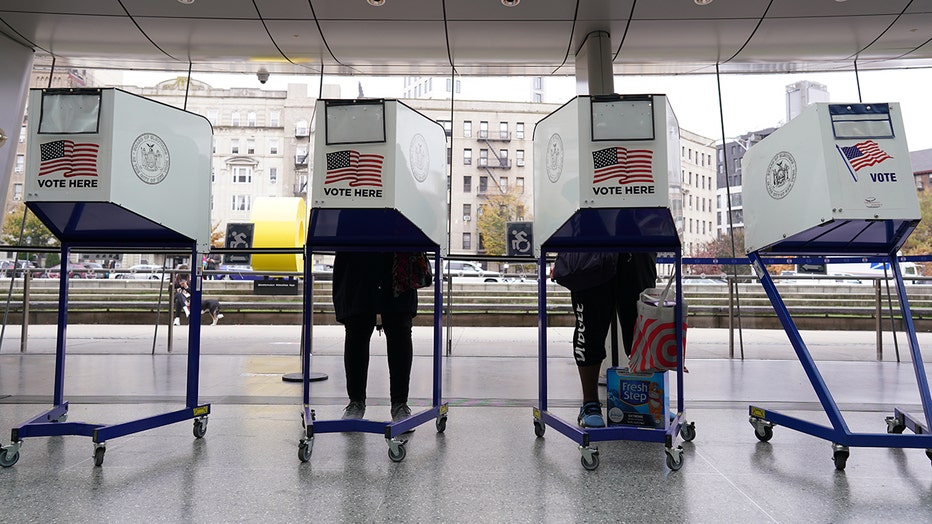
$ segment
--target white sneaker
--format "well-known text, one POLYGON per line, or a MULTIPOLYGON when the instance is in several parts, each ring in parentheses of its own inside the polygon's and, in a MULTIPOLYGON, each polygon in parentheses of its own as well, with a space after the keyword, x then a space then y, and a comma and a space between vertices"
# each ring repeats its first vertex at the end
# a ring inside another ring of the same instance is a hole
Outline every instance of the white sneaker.
POLYGON ((177 316, 174 320, 173 325, 178 326, 180 325, 180 318, 177 318, 177 316))
POLYGON ((222 314, 218 314, 218 317, 216 318, 220 319, 224 318, 224 315, 222 314))

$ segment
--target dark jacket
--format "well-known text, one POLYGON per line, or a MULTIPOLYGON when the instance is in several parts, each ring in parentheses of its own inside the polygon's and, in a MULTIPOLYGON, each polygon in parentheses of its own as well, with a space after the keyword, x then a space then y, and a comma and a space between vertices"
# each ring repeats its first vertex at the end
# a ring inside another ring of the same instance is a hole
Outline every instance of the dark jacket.
POLYGON ((342 323, 346 318, 363 314, 390 313, 408 313, 415 317, 417 309, 417 293, 414 289, 402 293, 397 297, 393 297, 392 284, 392 271, 393 257, 392 253, 337 252, 333 267, 333 298, 336 320, 342 323))

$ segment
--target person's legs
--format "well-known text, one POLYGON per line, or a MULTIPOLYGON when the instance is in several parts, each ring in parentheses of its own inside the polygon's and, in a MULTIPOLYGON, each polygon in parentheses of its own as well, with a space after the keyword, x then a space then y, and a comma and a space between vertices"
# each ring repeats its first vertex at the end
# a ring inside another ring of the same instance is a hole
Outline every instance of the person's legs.
POLYGON ((343 418, 360 418, 364 415, 365 407, 369 358, 369 344, 375 324, 375 315, 361 315, 348 318, 344 321, 345 332, 344 353, 344 366, 346 377, 346 388, 350 403, 343 418))
POLYGON ((573 339, 574 356, 578 370, 583 398, 583 402, 578 421, 584 427, 604 427, 599 397, 598 382, 601 365, 606 356, 605 341, 612 319, 613 311, 613 286, 607 285, 586 290, 571 292, 571 298, 576 321, 573 339))
POLYGON ((413 355, 412 332, 412 318, 410 313, 382 313, 381 318, 386 338, 390 385, 390 394, 393 420, 404 418, 410 415, 410 410, 407 405, 410 383, 410 378, 413 355))

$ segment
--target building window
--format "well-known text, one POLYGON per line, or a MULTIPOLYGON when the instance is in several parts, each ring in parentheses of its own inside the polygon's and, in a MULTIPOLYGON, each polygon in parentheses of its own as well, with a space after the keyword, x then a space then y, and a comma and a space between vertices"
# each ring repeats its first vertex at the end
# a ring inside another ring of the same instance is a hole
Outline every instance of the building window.
POLYGON ((448 165, 452 164, 452 148, 448 147, 446 149, 446 164, 448 165))
POLYGON ((470 250, 472 249, 471 244, 471 233, 469 232, 464 232, 462 235, 462 249, 465 250, 470 250))
POLYGON ((245 195, 232 195, 232 211, 249 211, 251 208, 251 196, 247 194, 245 195))
POLYGON ((276 167, 270 167, 269 170, 269 182, 273 184, 277 183, 278 175, 278 168, 276 167))
POLYGON ((468 148, 463 150, 463 161, 464 165, 471 165, 472 163, 472 149, 468 148))
POLYGON ((542 95, 539 93, 533 93, 532 100, 533 98, 533 102, 537 103, 541 103, 542 101, 542 95))
POLYGON ((25 160, 24 155, 20 154, 16 156, 15 163, 14 172, 18 173, 22 173, 24 170, 24 166, 25 160))
POLYGON ((438 121, 442 126, 447 137, 448 136, 452 136, 452 134, 453 122, 449 120, 438 120, 438 121))
POLYGON ((534 77, 533 81, 533 85, 534 89, 542 89, 542 77, 534 77))
POLYGON ((295 123, 295 137, 304 137, 308 136, 308 125, 306 121, 302 120, 295 123))
POLYGON ((464 194, 465 193, 471 193, 471 176, 467 175, 463 177, 464 184, 463 189, 464 194))
POLYGON ((486 121, 480 121, 479 134, 478 138, 483 139, 488 138, 488 133, 489 129, 488 122, 486 121))
POLYGON ((270 114, 269 123, 270 127, 280 127, 280 111, 271 111, 270 114))
POLYGON ((269 154, 272 155, 278 155, 279 153, 279 143, 278 139, 271 139, 269 142, 269 154))
POLYGON ((463 126, 463 136, 468 138, 472 136, 472 122, 470 121, 464 121, 463 126))
POLYGON ((247 113, 247 126, 251 127, 255 127, 256 125, 256 113, 251 111, 247 113))
POLYGON ((463 204, 463 220, 466 221, 470 221, 471 219, 471 204, 463 204))
POLYGON ((499 180, 500 184, 499 182, 500 188, 502 193, 507 193, 508 189, 508 178, 506 177, 500 177, 499 180))
POLYGON ((479 161, 478 165, 482 167, 488 166, 488 149, 482 148, 479 152, 479 161))
POLYGON ((21 127, 19 141, 20 143, 24 143, 26 141, 27 131, 27 126, 23 125, 21 127))
POLYGON ((479 179, 479 186, 478 191, 481 195, 482 194, 486 193, 488 188, 488 177, 486 176, 480 176, 479 179))
POLYGON ((15 183, 13 189, 13 201, 22 201, 23 197, 23 183, 15 183))
POLYGON ((255 139, 247 139, 246 142, 246 154, 253 155, 255 154, 255 139))
POLYGON ((520 204, 516 206, 516 220, 521 221, 525 220, 525 206, 520 204))
POLYGON ((500 122, 500 138, 505 139, 509 138, 508 126, 508 122, 500 122))
POLYGON ((231 121, 231 125, 234 126, 240 126, 240 112, 236 111, 232 113, 231 121))
POLYGON ((525 166, 525 152, 526 151, 518 149, 520 150, 516 150, 516 165, 520 167, 521 166, 525 166))
POLYGON ((308 161, 307 159, 308 155, 307 146, 297 146, 295 154, 295 165, 307 165, 308 161))
POLYGON ((240 140, 238 139, 232 139, 231 142, 231 154, 239 154, 240 150, 240 140))
POLYGON ((517 122, 516 125, 516 138, 519 139, 524 139, 525 137, 525 127, 523 122, 517 122))
POLYGON ((483 236, 480 232, 478 235, 478 246, 477 246, 479 251, 485 251, 484 238, 483 236))
POLYGON ((523 194, 525 191, 525 181, 524 177, 516 177, 515 183, 517 190, 518 193, 523 194))
POLYGON ((208 110, 206 117, 212 126, 217 126, 219 117, 219 111, 215 110, 208 110))
POLYGON ((252 182, 252 166, 232 166, 233 182, 235 184, 248 184, 252 182))
POLYGON ((508 167, 508 150, 506 149, 500 149, 499 152, 499 162, 502 168, 503 167, 508 167))
POLYGON ((452 90, 452 79, 448 78, 446 80, 446 88, 445 86, 446 92, 451 92, 452 90))

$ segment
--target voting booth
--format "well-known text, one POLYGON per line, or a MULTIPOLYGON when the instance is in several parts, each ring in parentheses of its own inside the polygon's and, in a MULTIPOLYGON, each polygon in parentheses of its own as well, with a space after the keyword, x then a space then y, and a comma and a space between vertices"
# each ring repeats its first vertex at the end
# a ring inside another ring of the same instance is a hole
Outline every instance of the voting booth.
POLYGON ((834 466, 840 470, 845 468, 851 446, 888 447, 912 447, 932 449, 932 435, 928 435, 932 413, 932 400, 896 254, 921 219, 900 107, 897 103, 857 104, 816 103, 805 109, 801 114, 748 150, 743 159, 743 179, 745 240, 749 258, 830 421, 831 427, 816 424, 751 405, 749 419, 760 441, 770 440, 775 425, 782 425, 832 442, 834 466), (786 255, 828 256, 821 261, 829 263, 833 256, 883 256, 892 268, 924 413, 924 422, 897 408, 886 420, 888 434, 851 433, 807 348, 761 257, 763 253, 786 255), (900 434, 908 427, 914 435, 900 434))
POLYGON ((580 444, 582 466, 590 470, 597 468, 599 461, 598 450, 591 442, 611 440, 631 440, 664 442, 668 467, 678 470, 682 464, 682 448, 673 444, 678 434, 691 441, 695 434, 694 424, 686 422, 683 412, 682 357, 678 366, 678 401, 676 411, 655 429, 618 426, 602 428, 580 428, 557 417, 547 409, 547 338, 546 271, 548 254, 577 251, 658 252, 673 253, 676 284, 676 340, 680 358, 683 352, 683 320, 681 284, 681 245, 677 227, 682 224, 682 203, 679 130, 677 121, 666 95, 621 95, 577 96, 537 123, 534 132, 535 189, 534 248, 539 260, 539 353, 540 404, 534 411, 535 433, 542 437, 546 426, 551 426, 580 444))
MULTIPOLYGON (((310 460, 315 433, 342 432, 363 432, 384 434, 389 446, 388 457, 397 462, 406 457, 405 440, 396 437, 433 418, 439 432, 445 430, 447 405, 441 403, 440 349, 441 345, 441 257, 447 253, 446 167, 446 136, 441 125, 396 100, 376 99, 318 101, 310 216, 308 226, 305 262, 305 281, 313 279, 311 254, 314 250, 372 252, 427 252, 433 254, 434 309, 433 326, 433 401, 431 407, 397 423, 369 420, 318 420, 310 405, 309 385, 310 351, 303 353, 304 401, 303 422, 306 433, 299 443, 299 459, 310 460)), ((304 340, 311 340, 311 307, 305 307, 304 340)), ((311 304, 311 286, 305 286, 305 304, 311 304)))
POLYGON ((746 250, 773 253, 811 253, 820 255, 860 253, 886 254, 900 247, 921 217, 899 104, 840 104, 818 103, 807 107, 802 113, 746 152, 742 161, 744 175, 743 194, 746 250))
MULTIPOLYGON (((35 89, 30 91, 25 191, 25 204, 61 240, 61 264, 66 265, 72 248, 167 249, 189 253, 193 261, 210 247, 210 185, 212 142, 212 127, 204 117, 119 90, 93 88, 89 89, 35 89)), ((205 434, 210 405, 197 402, 200 318, 197 314, 190 316, 188 351, 188 379, 185 409, 121 424, 110 425, 65 422, 69 405, 63 397, 68 291, 68 271, 61 271, 53 408, 13 430, 13 444, 1 451, 6 459, 18 454, 22 438, 37 436, 80 435, 93 437, 95 464, 102 464, 107 439, 194 418, 194 435, 199 438, 205 434)), ((200 279, 192 267, 191 311, 200 311, 200 279)))

